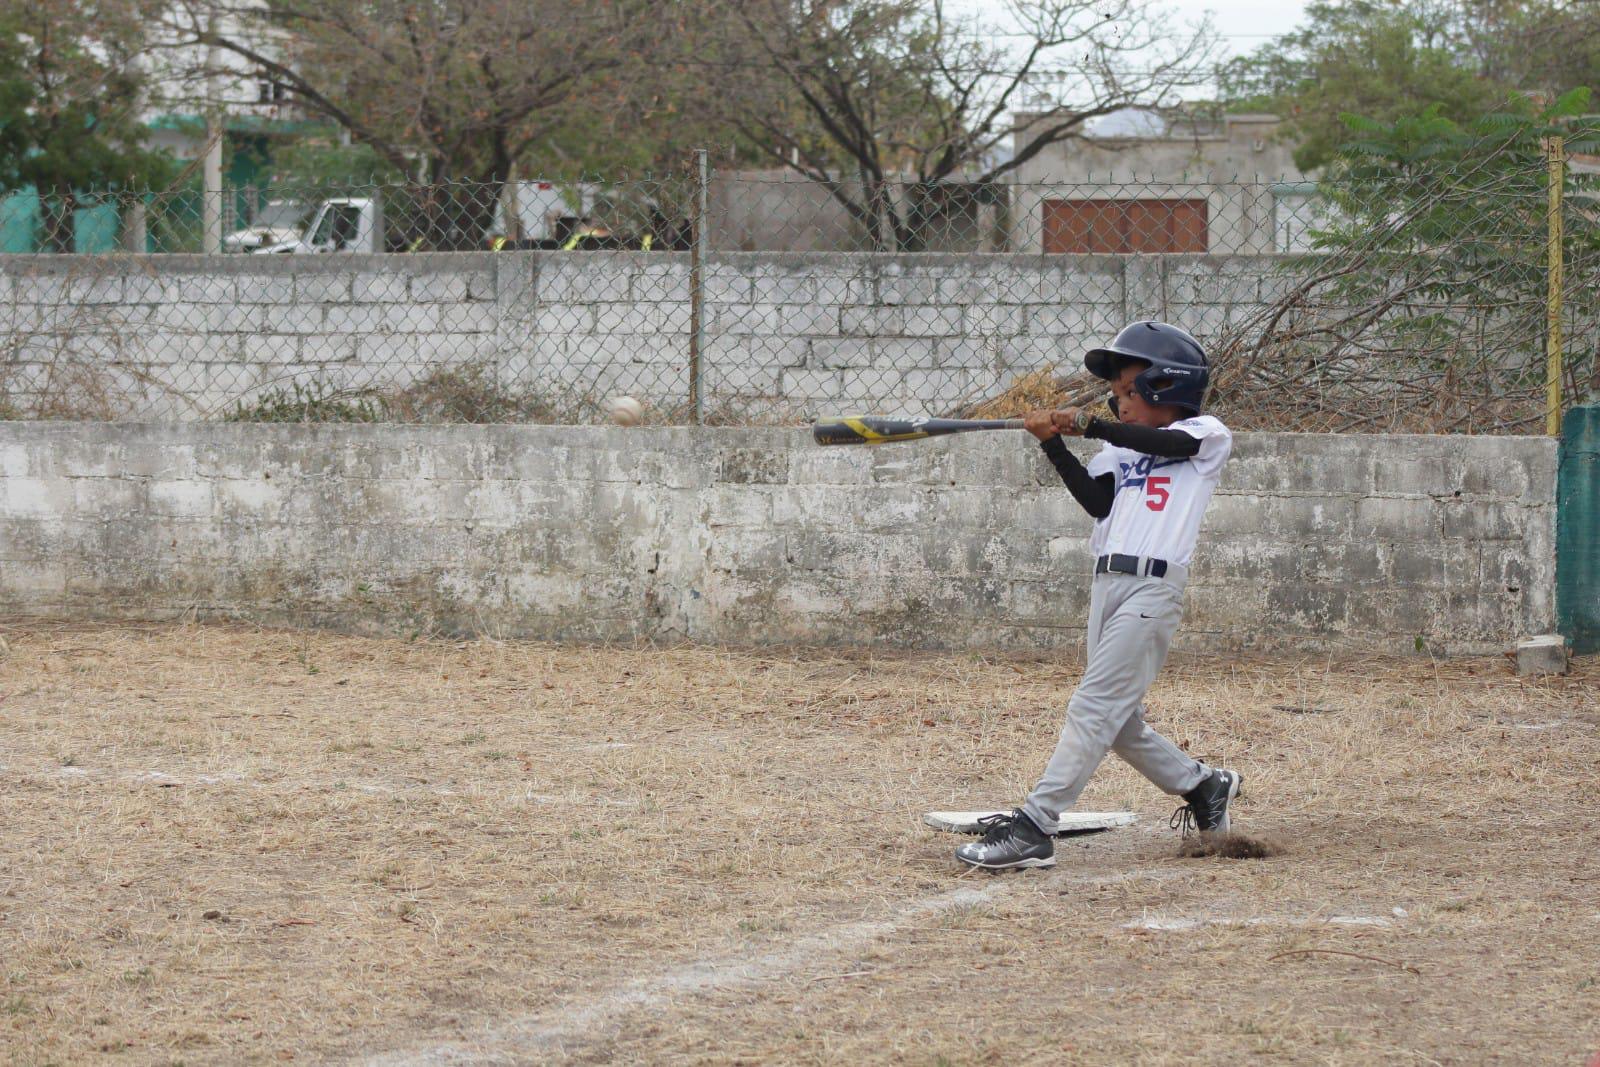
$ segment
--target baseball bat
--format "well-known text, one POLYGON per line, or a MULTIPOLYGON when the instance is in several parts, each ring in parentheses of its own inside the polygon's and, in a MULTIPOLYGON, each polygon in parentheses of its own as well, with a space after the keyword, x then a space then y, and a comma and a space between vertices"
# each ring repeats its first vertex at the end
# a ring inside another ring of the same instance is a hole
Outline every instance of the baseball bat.
POLYGON ((853 416, 816 422, 813 427, 813 438, 819 445, 873 445, 983 430, 1023 429, 1023 419, 948 419, 919 416, 907 419, 876 416, 853 416))

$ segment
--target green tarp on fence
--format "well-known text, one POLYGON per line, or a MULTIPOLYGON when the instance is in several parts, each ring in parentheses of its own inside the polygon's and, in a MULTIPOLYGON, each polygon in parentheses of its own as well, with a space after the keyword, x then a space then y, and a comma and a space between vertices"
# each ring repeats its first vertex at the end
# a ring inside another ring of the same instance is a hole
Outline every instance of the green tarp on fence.
POLYGON ((1558 485, 1557 538, 1557 602, 1560 630, 1576 654, 1600 651, 1600 404, 1571 409, 1564 418, 1558 485))
MULTIPOLYGON (((0 253, 29 254, 45 251, 43 215, 38 195, 30 189, 9 194, 0 192, 0 253)), ((81 254, 102 254, 118 251, 120 220, 116 205, 106 203, 78 209, 75 213, 73 227, 74 251, 81 254)))

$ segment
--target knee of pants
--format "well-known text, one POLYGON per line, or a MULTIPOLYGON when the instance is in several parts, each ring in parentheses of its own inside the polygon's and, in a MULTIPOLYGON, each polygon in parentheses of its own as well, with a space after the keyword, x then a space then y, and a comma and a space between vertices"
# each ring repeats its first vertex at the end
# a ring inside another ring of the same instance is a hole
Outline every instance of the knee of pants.
POLYGON ((1127 719, 1126 715, 1121 715, 1101 702, 1091 699, 1081 701, 1076 693, 1068 702, 1064 732, 1072 731, 1105 745, 1109 746, 1119 733, 1127 719))
POLYGON ((1111 748, 1120 754, 1125 751, 1135 750, 1140 747, 1146 742, 1144 724, 1131 717, 1113 739, 1111 748))
POLYGON ((1134 708, 1130 714, 1123 720, 1115 741, 1118 745, 1135 742, 1143 739, 1148 728, 1143 717, 1143 706, 1134 708))

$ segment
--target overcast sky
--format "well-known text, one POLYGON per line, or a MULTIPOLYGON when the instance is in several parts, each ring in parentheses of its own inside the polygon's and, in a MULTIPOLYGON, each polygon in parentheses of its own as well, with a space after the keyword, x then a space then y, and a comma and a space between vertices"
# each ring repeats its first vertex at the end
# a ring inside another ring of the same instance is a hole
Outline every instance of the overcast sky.
POLYGON ((1303 19, 1305 0, 1167 0, 1167 5, 1184 16, 1199 17, 1209 11, 1226 48, 1233 54, 1247 52, 1273 37, 1292 31, 1303 19))
MULTIPOLYGON (((1226 52, 1230 54, 1245 53, 1276 36, 1292 31, 1302 21, 1307 0, 1156 0, 1178 15, 1181 22, 1197 20, 1209 12, 1226 52)), ((978 17, 990 25, 1004 26, 1003 6, 990 0, 947 0, 950 9, 978 17)))

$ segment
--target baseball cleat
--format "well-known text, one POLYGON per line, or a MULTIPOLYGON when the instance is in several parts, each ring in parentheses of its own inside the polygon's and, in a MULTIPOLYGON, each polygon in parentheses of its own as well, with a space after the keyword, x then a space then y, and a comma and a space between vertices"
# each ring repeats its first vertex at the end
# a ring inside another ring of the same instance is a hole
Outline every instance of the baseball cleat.
POLYGON ((1019 808, 1009 813, 998 813, 979 820, 985 829, 981 840, 959 846, 955 853, 958 860, 969 865, 991 870, 1048 867, 1055 865, 1053 841, 1051 836, 1041 832, 1019 808))
POLYGON ((1175 811, 1169 824, 1174 829, 1181 829, 1184 837, 1188 837, 1192 830, 1198 830, 1201 834, 1224 833, 1230 831, 1229 804, 1238 794, 1242 781, 1242 776, 1230 770, 1212 770, 1198 786, 1182 797, 1189 803, 1175 811))

